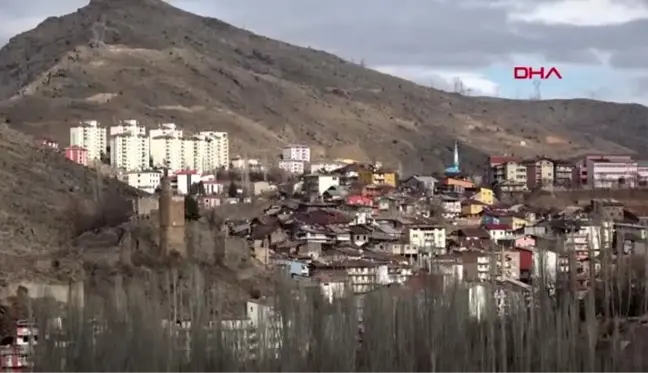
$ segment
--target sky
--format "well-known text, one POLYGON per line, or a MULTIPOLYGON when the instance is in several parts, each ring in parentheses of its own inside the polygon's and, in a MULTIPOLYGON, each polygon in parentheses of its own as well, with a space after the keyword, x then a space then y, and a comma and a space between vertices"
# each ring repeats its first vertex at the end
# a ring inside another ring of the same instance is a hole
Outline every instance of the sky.
MULTIPOLYGON (((539 93, 542 99, 581 97, 620 102, 636 102, 648 105, 648 43, 643 41, 648 35, 648 0, 325 0, 169 0, 174 6, 205 16, 210 16, 266 36, 299 45, 325 50, 383 72, 447 91, 460 90, 467 94, 526 99, 539 93), (560 73, 563 79, 550 77, 540 81, 514 79, 514 66, 549 69, 554 66, 560 73)), ((69 13, 86 4, 89 0, 1 0, 0 5, 0 45, 16 34, 34 27, 47 17, 69 13)))

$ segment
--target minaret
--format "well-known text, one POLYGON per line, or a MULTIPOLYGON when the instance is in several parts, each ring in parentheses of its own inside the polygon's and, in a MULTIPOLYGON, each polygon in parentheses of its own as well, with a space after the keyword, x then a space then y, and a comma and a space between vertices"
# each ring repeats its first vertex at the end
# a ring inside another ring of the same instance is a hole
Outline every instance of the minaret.
POLYGON ((460 166, 459 162, 459 158, 458 145, 457 141, 455 141, 454 148, 454 154, 453 161, 453 165, 456 170, 459 170, 459 166, 460 166))

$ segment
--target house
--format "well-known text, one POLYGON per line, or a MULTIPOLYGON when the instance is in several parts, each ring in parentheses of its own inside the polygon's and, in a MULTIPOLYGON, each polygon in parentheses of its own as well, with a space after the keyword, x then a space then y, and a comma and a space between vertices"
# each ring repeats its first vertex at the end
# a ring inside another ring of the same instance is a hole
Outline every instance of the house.
POLYGON ((443 211, 443 217, 447 219, 453 219, 461 214, 461 202, 459 198, 448 196, 443 195, 441 198, 441 207, 443 211))
POLYGON ((270 184, 269 182, 265 181, 258 181, 252 183, 252 191, 255 196, 257 196, 266 193, 272 192, 277 190, 277 189, 276 185, 270 184))
POLYGON ((498 258, 496 253, 473 250, 468 250, 459 254, 463 265, 464 273, 464 279, 467 281, 485 281, 492 278, 492 275, 496 274, 497 269, 495 264, 498 258))
POLYGON ((304 181, 304 189, 306 193, 313 195, 321 196, 328 190, 332 187, 338 187, 340 184, 340 179, 338 175, 334 174, 327 174, 318 173, 312 174, 304 175, 303 179, 304 181))
POLYGON ((446 231, 444 227, 439 225, 425 224, 416 224, 407 227, 407 235, 410 245, 423 249, 445 249, 446 245, 446 231))
POLYGON ((439 184, 439 191, 449 192, 462 193, 467 189, 475 188, 475 183, 469 180, 455 177, 445 177, 439 184))
POLYGON ((483 227, 489 234, 492 240, 497 242, 499 240, 506 239, 514 236, 514 234, 511 225, 501 224, 488 224, 483 227))
POLYGON ((439 180, 431 176, 423 176, 415 175, 405 180, 401 183, 401 187, 414 191, 422 192, 428 194, 433 194, 435 190, 437 184, 439 180))
POLYGON ((482 202, 470 199, 469 200, 465 200, 461 202, 461 215, 468 217, 473 217, 482 213, 486 205, 482 202))
POLYGON ((480 202, 486 205, 493 205, 495 202, 495 195, 493 190, 488 188, 480 187, 481 188, 477 188, 477 191, 472 197, 473 200, 480 202))
POLYGON ((58 150, 59 148, 59 143, 56 141, 50 138, 44 137, 37 139, 36 142, 37 144, 45 148, 49 149, 58 150))
POLYGON ((372 168, 363 168, 358 171, 358 180, 367 185, 371 184, 378 185, 387 185, 396 188, 398 180, 397 177, 397 173, 393 170, 382 168, 372 168))

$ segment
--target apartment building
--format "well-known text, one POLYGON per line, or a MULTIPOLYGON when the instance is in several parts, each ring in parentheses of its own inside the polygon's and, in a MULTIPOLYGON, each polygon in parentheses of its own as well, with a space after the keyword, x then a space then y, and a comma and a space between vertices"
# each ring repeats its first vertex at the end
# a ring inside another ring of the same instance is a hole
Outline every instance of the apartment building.
POLYGON ((527 176, 527 169, 525 165, 515 161, 506 161, 506 162, 499 164, 494 167, 493 174, 495 183, 500 183, 505 181, 510 182, 526 184, 527 176))
POLYGON ((311 156, 311 152, 309 147, 305 145, 292 144, 283 148, 282 153, 282 159, 285 161, 293 161, 310 162, 311 156))
POLYGON ((144 135, 139 134, 136 130, 135 132, 126 132, 112 135, 110 139, 110 156, 111 166, 119 170, 132 171, 136 171, 145 170, 150 168, 150 145, 149 138, 144 135))
POLYGON ((536 188, 551 185, 554 183, 554 169, 555 163, 553 160, 546 158, 538 158, 540 159, 531 160, 524 162, 526 169, 526 181, 528 188, 536 188))
POLYGON ((166 131, 162 130, 151 130, 149 134, 150 150, 150 156, 153 167, 165 167, 174 172, 183 169, 187 164, 185 161, 184 150, 185 142, 182 137, 182 131, 170 130, 166 131))
POLYGON ((85 148, 78 146, 70 146, 65 148, 65 157, 70 160, 76 163, 86 166, 88 165, 88 152, 85 148))
POLYGON ((110 136, 117 135, 129 134, 145 136, 146 134, 146 127, 140 126, 138 121, 133 119, 128 120, 122 120, 119 125, 110 127, 109 134, 110 136))
POLYGON ((145 171, 133 172, 128 172, 120 176, 120 180, 133 187, 141 190, 148 193, 153 194, 160 185, 161 181, 162 174, 158 171, 154 171, 144 170, 145 171))
POLYGON ((637 185, 638 169, 638 163, 627 156, 616 157, 612 156, 595 158, 589 157, 585 159, 585 166, 587 181, 586 185, 591 188, 605 188, 628 187, 633 187, 637 185))
POLYGON ((305 169, 305 165, 303 161, 286 160, 282 160, 279 164, 279 168, 289 173, 294 174, 303 174, 305 169))
POLYGON ((575 165, 571 163, 564 161, 554 161, 554 185, 557 187, 566 188, 570 188, 574 185, 575 169, 575 165))
POLYGON ((227 133, 221 132, 212 132, 204 131, 184 140, 182 149, 183 163, 184 168, 198 171, 211 172, 219 168, 229 168, 229 141, 227 133))
POLYGON ((85 148, 87 151, 87 157, 89 161, 99 160, 101 159, 101 155, 105 153, 107 148, 107 133, 106 128, 100 126, 99 122, 95 120, 82 121, 79 126, 70 128, 70 145, 85 148))

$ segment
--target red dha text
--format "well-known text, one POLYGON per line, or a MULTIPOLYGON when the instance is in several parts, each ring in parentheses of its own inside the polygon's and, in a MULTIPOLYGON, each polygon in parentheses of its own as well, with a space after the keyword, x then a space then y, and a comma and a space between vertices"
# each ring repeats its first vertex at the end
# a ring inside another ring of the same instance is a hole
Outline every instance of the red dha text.
POLYGON ((514 69, 514 78, 518 80, 532 80, 536 78, 544 80, 554 77, 558 79, 563 79, 561 74, 556 67, 552 67, 548 68, 543 67, 537 68, 520 66, 516 66, 514 69))

